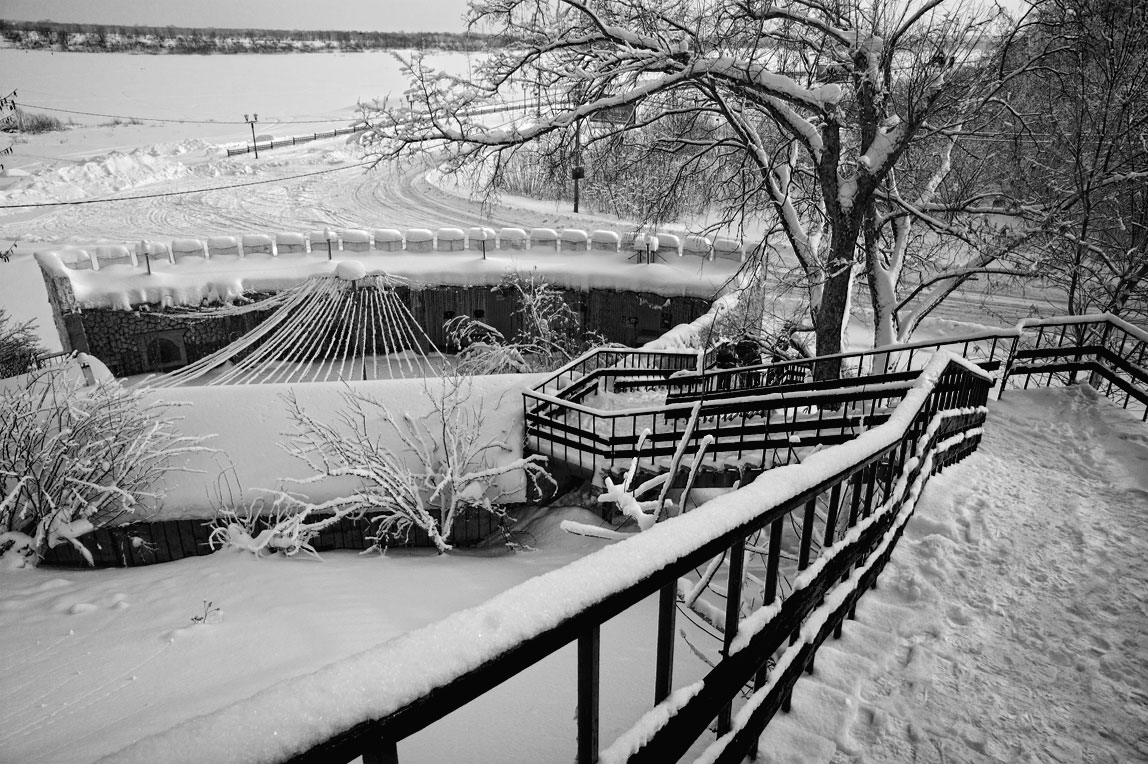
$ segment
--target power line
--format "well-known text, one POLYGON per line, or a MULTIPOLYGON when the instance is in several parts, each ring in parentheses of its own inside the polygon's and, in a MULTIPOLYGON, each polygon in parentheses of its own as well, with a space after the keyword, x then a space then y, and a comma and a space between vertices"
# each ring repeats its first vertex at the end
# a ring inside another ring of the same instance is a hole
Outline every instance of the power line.
POLYGON ((4 205, 0 206, 0 210, 7 209, 70 206, 140 200, 188 195, 223 190, 275 183, 336 172, 365 166, 373 163, 369 160, 356 164, 285 177, 258 181, 183 191, 178 191, 127 197, 100 199, 48 202, 24 204, 4 205))
MULTIPOLYGON (((36 105, 22 102, 15 104, 20 107, 64 113, 118 119, 187 124, 234 125, 249 124, 245 121, 205 120, 141 117, 130 115, 121 115, 81 111, 36 105)), ((333 118, 324 120, 280 120, 277 124, 328 124, 334 122, 347 122, 347 118, 333 118)))

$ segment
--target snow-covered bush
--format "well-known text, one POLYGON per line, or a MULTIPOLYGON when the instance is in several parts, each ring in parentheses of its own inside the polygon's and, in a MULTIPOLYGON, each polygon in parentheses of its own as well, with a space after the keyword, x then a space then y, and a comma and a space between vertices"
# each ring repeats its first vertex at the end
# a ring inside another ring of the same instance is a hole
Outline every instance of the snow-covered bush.
POLYGON ((0 555, 7 550, 38 560, 50 547, 69 542, 91 563, 92 557, 77 537, 137 511, 159 498, 154 489, 174 458, 205 449, 202 438, 182 436, 177 432, 170 404, 147 399, 146 394, 110 380, 86 387, 67 367, 56 367, 31 374, 19 383, 0 390, 0 555))
POLYGON ((520 328, 512 339, 508 340, 494 328, 476 319, 464 316, 456 317, 447 323, 446 328, 452 344, 459 350, 458 367, 462 374, 479 374, 550 371, 572 360, 590 348, 608 344, 600 334, 584 329, 578 314, 565 300, 561 291, 553 288, 535 272, 528 276, 515 272, 504 277, 494 289, 516 305, 514 315, 520 328))
POLYGON ((4 309, 0 306, 0 378, 11 377, 26 373, 31 369, 36 358, 43 350, 39 344, 35 329, 35 321, 15 323, 4 309))
POLYGON ((298 497, 281 491, 277 491, 249 502, 242 502, 240 507, 222 506, 217 510, 208 540, 212 548, 225 548, 253 553, 256 557, 277 553, 287 556, 293 556, 302 552, 317 559, 321 558, 310 542, 325 528, 338 522, 346 515, 361 515, 354 506, 345 506, 329 514, 320 514, 322 505, 307 504, 298 497))
POLYGON ((283 447, 315 471, 315 475, 295 482, 311 484, 330 478, 356 478, 357 486, 350 493, 318 504, 303 502, 298 512, 372 517, 375 546, 383 550, 392 539, 407 539, 416 528, 426 533, 440 553, 451 549, 450 539, 457 519, 472 507, 501 517, 505 511, 500 501, 508 494, 501 483, 504 476, 520 472, 531 482, 550 482, 539 455, 501 460, 493 458, 500 452, 510 452, 510 447, 482 435, 483 403, 475 400, 471 377, 456 374, 427 382, 427 394, 432 403, 431 411, 422 417, 394 413, 376 398, 349 389, 343 395, 345 405, 334 422, 324 421, 304 411, 293 394, 285 396, 295 428, 283 447), (432 389, 441 382, 441 390, 432 389))

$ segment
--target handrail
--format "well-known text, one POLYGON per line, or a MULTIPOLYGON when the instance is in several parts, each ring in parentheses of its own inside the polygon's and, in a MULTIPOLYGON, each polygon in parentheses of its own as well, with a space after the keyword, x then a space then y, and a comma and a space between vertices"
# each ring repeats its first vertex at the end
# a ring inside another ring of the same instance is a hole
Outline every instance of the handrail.
POLYGON ((659 648, 656 715, 670 720, 658 727, 640 720, 646 745, 634 747, 626 735, 601 760, 674 761, 663 753, 684 750, 716 715, 728 757, 767 722, 769 714, 752 714, 748 724, 724 711, 744 684, 765 671, 769 645, 793 640, 798 649, 761 680, 767 710, 781 705, 823 637, 840 626, 867 585, 875 580, 929 475, 967 455, 978 443, 992 378, 956 356, 934 357, 888 421, 838 449, 831 449, 679 517, 511 589, 486 602, 303 677, 286 680, 250 698, 143 739, 121 752, 125 758, 222 761, 235 756, 230 737, 219 732, 237 719, 276 719, 278 710, 314 693, 339 693, 340 702, 280 724, 244 727, 260 759, 301 762, 348 761, 362 754, 374 760, 397 761, 396 742, 438 720, 565 645, 578 642, 578 761, 597 761, 597 659, 601 624, 645 598, 662 591, 658 643, 675 638, 672 595, 680 576, 728 549, 740 561, 748 538, 767 532, 769 549, 765 578, 773 584, 766 603, 742 618, 741 598, 734 588, 741 575, 731 564, 724 657, 700 684, 670 695, 670 666, 659 648), (791 523, 801 527, 800 564, 791 572, 781 553, 781 534, 791 523), (776 582, 790 572, 798 574, 792 591, 782 592, 776 582), (801 622, 821 622, 811 640, 801 622), (175 740, 195 740, 195 747, 173 745, 175 740))
MULTIPOLYGON (((544 454, 566 461, 575 472, 591 472, 633 456, 629 437, 618 438, 619 426, 624 434, 637 429, 636 419, 667 415, 699 398, 711 401, 763 394, 779 389, 810 390, 819 386, 830 389, 856 383, 842 381, 810 382, 814 365, 822 359, 805 359, 730 369, 689 370, 685 365, 685 353, 675 354, 682 369, 654 371, 647 377, 591 361, 599 351, 594 350, 577 360, 583 367, 575 373, 572 363, 538 385, 524 399, 528 446, 544 454), (668 390, 665 404, 623 411, 607 411, 584 404, 589 395, 598 390, 626 391, 635 389, 668 390), (628 417, 636 422, 621 427, 620 417, 628 417)), ((1002 369, 1000 390, 1020 379, 1027 388, 1035 376, 1044 375, 1046 382, 1072 383, 1083 373, 1107 396, 1128 407, 1135 402, 1144 405, 1143 418, 1148 418, 1148 333, 1107 314, 1023 321, 1012 329, 837 354, 828 358, 856 361, 856 379, 870 377, 879 369, 912 368, 917 355, 949 347, 980 361, 988 370, 1002 369), (1078 333, 1091 331, 1102 349, 1092 352, 1074 345, 1065 358, 1041 361, 1040 351, 1055 338, 1055 347, 1063 347, 1074 324, 1078 333), (1048 327, 1063 327, 1058 337, 1053 337, 1048 327)), ((724 449, 720 445, 708 454, 715 462, 724 449)))
MULTIPOLYGON (((233 754, 231 736, 220 733, 238 718, 274 719, 276 710, 310 694, 340 693, 340 702, 282 724, 245 727, 254 751, 267 760, 301 762, 347 761, 361 755, 370 760, 397 761, 397 742, 440 719, 566 645, 578 643, 578 761, 669 762, 679 760, 716 717, 718 737, 702 760, 740 763, 777 710, 786 708, 797 678, 812 667, 818 645, 840 629, 886 563, 930 476, 974 451, 979 442, 994 378, 969 360, 947 353, 936 353, 886 420, 842 445, 823 450, 681 516, 513 588, 477 606, 304 677, 287 680, 245 700, 131 745, 124 757, 175 760, 226 760, 233 754), (660 593, 654 708, 600 755, 597 747, 600 629, 606 621, 654 593, 660 593), (728 554, 724 646, 719 661, 700 682, 671 692, 677 580, 704 561, 728 554), (740 584, 748 548, 763 559, 764 604, 744 613, 740 584), (797 561, 781 557, 784 535, 799 539, 797 561), (734 717, 731 704, 750 682, 755 690, 734 717), (793 582, 785 592, 778 581, 789 576, 793 582), (195 740, 194 750, 173 742, 195 740)), ((1007 363, 1006 376, 1058 375, 1095 367, 1138 390, 1146 389, 1141 367, 1128 356, 1144 357, 1147 338, 1107 319, 1043 323, 1007 363), (1048 354, 1072 357, 1054 370, 1024 362, 1048 354), (1044 329, 1077 325, 1088 345, 1061 344, 1070 333, 1044 329)), ((534 392, 540 407, 569 403, 548 393, 534 392)), ((793 391, 779 389, 771 399, 782 400, 793 391)))

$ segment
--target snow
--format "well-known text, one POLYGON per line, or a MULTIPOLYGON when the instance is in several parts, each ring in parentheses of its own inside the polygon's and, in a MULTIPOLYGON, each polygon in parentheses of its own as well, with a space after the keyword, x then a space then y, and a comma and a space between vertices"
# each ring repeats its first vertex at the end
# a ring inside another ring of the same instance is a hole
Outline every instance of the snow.
MULTIPOLYGON (((340 394, 349 389, 380 399, 395 416, 406 414, 417 417, 427 414, 441 379, 432 379, 245 385, 155 389, 148 393, 160 400, 185 403, 188 408, 176 414, 185 416, 178 426, 184 435, 213 436, 205 443, 219 453, 195 453, 166 476, 164 502, 152 519, 212 518, 223 481, 243 490, 283 488, 305 494, 314 502, 328 500, 354 484, 349 478, 301 486, 283 482, 287 476, 301 476, 306 467, 277 445, 293 427, 283 395, 294 394, 305 412, 332 420, 344 405, 340 394)), ((540 381, 541 375, 499 375, 475 379, 471 407, 482 407, 483 438, 491 438, 507 447, 486 454, 494 463, 502 464, 520 457, 523 438, 520 411, 521 392, 540 381)), ((514 490, 508 501, 524 497, 520 474, 503 480, 503 487, 514 490)), ((380 436, 391 437, 389 429, 380 425, 376 429, 380 436)), ((390 445, 397 452, 403 448, 396 438, 390 445)))
POLYGON ((1148 485, 1142 465, 1148 460, 1148 438, 1142 425, 1086 387, 1008 394, 993 406, 979 452, 932 481, 876 590, 862 598, 856 622, 846 623, 843 640, 822 646, 813 677, 798 684, 791 714, 779 717, 761 739, 759 761, 829 763, 845 753, 880 761, 1143 761, 1148 754, 1148 707, 1144 702, 1148 663, 1143 660, 1148 574, 1142 551, 1148 532, 1148 485))
MULTIPOLYGON (((1066 390, 1011 392, 991 406, 980 451, 931 481, 876 591, 867 593, 841 641, 828 641, 818 653, 816 672, 797 685, 791 713, 774 719, 760 746, 759 761, 1142 761, 1148 759, 1148 674, 1145 545, 1148 541, 1148 437, 1143 426, 1084 386, 1066 390)), ((322 730, 372 704, 392 703, 463 661, 480 660, 493 645, 559 614, 555 602, 503 591, 600 548, 603 542, 561 533, 560 521, 601 524, 585 510, 550 510, 525 529, 537 551, 494 558, 393 551, 383 560, 329 552, 325 562, 225 554, 126 570, 0 570, 0 760, 24 764, 113 760, 256 760, 267 754, 259 735, 322 730), (207 601, 222 609, 209 625, 192 623, 207 601), (451 656, 446 665, 425 666, 428 646, 451 656), (323 677, 342 679, 333 694, 323 677)), ((347 172, 261 186, 126 203, 0 213, 0 247, 21 241, 11 263, 0 263, 0 302, 20 320, 34 316, 49 347, 59 348, 33 249, 41 245, 90 244, 361 227, 620 228, 618 222, 558 211, 553 203, 486 209, 425 182, 423 167, 407 171, 347 172)), ((92 111, 138 110, 142 116, 200 116, 224 121, 273 99, 285 114, 344 122, 355 99, 378 84, 387 56, 151 57, 38 53, 0 50, 0 68, 20 80, 28 101, 92 111), (246 77, 215 77, 170 66, 233 67, 241 60, 246 77), (107 64, 123 73, 91 76, 90 67, 107 64)), ((0 206, 22 199, 84 198, 134 189, 181 191, 251 179, 273 180, 357 160, 344 146, 325 141, 234 161, 220 157, 222 144, 242 142, 247 127, 219 125, 89 127, 32 137, 18 146, 0 183, 0 206)), ((459 760, 518 761, 572 760, 574 651, 567 648, 399 747, 402 761, 459 760)), ((286 424, 273 389, 186 389, 154 393, 193 402, 196 422, 235 463, 247 488, 271 484, 298 469, 273 443, 286 424)), ((654 602, 647 600, 606 625, 603 634, 602 740, 618 738, 649 709, 652 701, 654 602)), ((648 562, 614 551, 605 570, 591 557, 575 569, 576 596, 590 597, 648 562)), ((272 283, 287 283, 302 271, 329 272, 324 253, 281 272, 273 262, 237 261, 218 287, 224 295, 251 272, 272 283)), ((172 473, 168 478, 172 516, 204 503, 209 474, 172 473)), ((385 261, 448 279, 466 257, 391 255, 385 261)), ((703 668, 680 641, 675 676, 678 702, 690 694, 703 668)), ((838 467, 877 443, 870 439, 818 454, 810 469, 838 467)), ((166 270, 155 275, 173 293, 197 288, 188 262, 166 270)), ((773 489, 755 484, 715 505, 734 509, 773 489)), ((379 388, 387 403, 415 405, 419 389, 379 388)), ((617 284, 615 274, 584 275, 594 256, 580 257, 571 278, 617 284)), ((967 330, 947 320, 925 325, 916 339, 967 330)), ((706 330, 712 314, 661 342, 673 345, 706 330)), ((650 529, 652 559, 665 554, 655 544, 691 531, 650 529)), ((636 266, 635 278, 648 285, 656 267, 636 266)), ((518 252, 508 262, 533 268, 532 254, 518 252)), ((272 128, 282 134, 311 131, 285 122, 272 128)), ((521 397, 507 390, 503 399, 516 412, 521 397)), ((830 101, 824 86, 810 97, 830 101)))
MULTIPOLYGON (((778 716, 765 733, 758 757, 765 761, 909 760, 916 750, 924 760, 974 761, 1062 759, 1084 748, 1095 760, 1142 760, 1147 662, 1139 658, 1148 624, 1143 598, 1148 576, 1140 550, 1148 539, 1148 438, 1140 424, 1086 387, 1010 393, 992 405, 981 451, 931 481, 878 587, 862 599, 858 619, 819 651, 816 673, 798 683, 791 714, 778 716)), ((277 728, 267 710, 280 702, 279 715, 311 708, 303 724, 327 729, 314 710, 337 713, 348 704, 368 701, 361 690, 383 666, 363 651, 464 606, 480 603, 505 585, 559 564, 601 543, 567 536, 564 548, 493 559, 459 556, 438 560, 392 553, 384 561, 327 553, 327 565, 219 554, 151 568, 96 571, 21 571, 0 573, 0 639, 13 646, 1 659, 0 692, 12 699, 20 688, 40 687, 33 703, 7 704, 0 718, 0 750, 15 761, 85 761, 118 751, 111 761, 172 760, 182 755, 203 760, 259 760, 254 735, 277 728), (226 621, 205 628, 189 622, 205 598, 226 609, 226 621), (326 702, 312 671, 347 677, 337 702, 326 702), (180 721, 214 713, 218 726, 205 735, 204 719, 172 730, 180 721), (173 730, 125 751, 133 739, 173 730)), ((571 695, 551 704, 557 689, 572 682, 572 656, 559 654, 486 700, 467 720, 404 744, 402 760, 434 760, 434 739, 453 732, 506 761, 553 760, 570 742, 571 695), (498 719, 525 712, 528 724, 514 720, 516 745, 508 749, 489 728, 498 719)), ((616 718, 610 687, 619 683, 640 715, 651 664, 628 665, 608 646, 604 648, 603 723, 621 730, 638 717, 616 718)), ((483 606, 460 637, 469 643, 552 616, 550 606, 534 611, 515 595, 483 606)), ((422 663, 413 635, 378 649, 422 663)), ((651 605, 618 626, 624 630, 654 616, 651 605)), ((548 546, 565 535, 540 529, 536 537, 548 546)), ((687 695, 697 673, 676 680, 687 695)), ((380 689, 398 682, 393 665, 380 689)), ((442 627, 431 644, 454 638, 442 627)))

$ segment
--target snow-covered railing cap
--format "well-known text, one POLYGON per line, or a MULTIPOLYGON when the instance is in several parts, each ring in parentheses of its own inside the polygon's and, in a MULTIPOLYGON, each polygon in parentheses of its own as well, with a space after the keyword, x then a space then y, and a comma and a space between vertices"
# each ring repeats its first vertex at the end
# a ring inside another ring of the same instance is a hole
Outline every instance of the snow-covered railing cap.
POLYGON ((487 251, 495 249, 497 235, 494 229, 486 227, 472 227, 467 230, 468 247, 472 250, 481 250, 485 248, 487 251))
POLYGON ((710 239, 704 236, 690 235, 685 238, 682 247, 682 252, 683 256, 695 256, 710 259, 712 258, 712 243, 710 239))
POLYGON ((436 233, 436 250, 446 252, 462 251, 465 247, 466 236, 463 230, 459 228, 448 227, 438 229, 436 233))
POLYGON ((557 249, 558 245, 558 234, 555 229, 545 228, 535 228, 530 231, 530 244, 531 248, 552 248, 557 249))
POLYGON ((276 248, 278 255, 305 253, 307 244, 305 236, 299 233, 291 232, 283 232, 275 234, 276 248))
POLYGON ((141 240, 135 244, 135 253, 137 265, 144 264, 147 257, 152 263, 159 262, 164 262, 173 263, 174 259, 168 244, 162 242, 151 240, 141 240))
POLYGON ((584 243, 589 241, 589 235, 585 230, 579 229, 564 229, 560 234, 561 242, 582 242, 584 243))
POLYGON ((659 255, 670 255, 681 256, 681 241, 679 236, 673 234, 663 233, 654 237, 655 241, 654 246, 659 255))
POLYGON ((587 251, 589 242, 589 235, 585 230, 577 229, 565 229, 560 233, 561 247, 562 251, 578 252, 587 251))
POLYGON ((206 259, 206 253, 204 242, 199 239, 194 239, 187 238, 183 239, 174 239, 171 243, 171 249, 172 255, 175 261, 183 259, 196 259, 201 260, 206 259))
POLYGON ((243 253, 245 257, 254 254, 264 254, 269 255, 273 254, 273 241, 270 236, 263 234, 244 234, 241 239, 243 253))
POLYGON ((68 277, 68 270, 90 270, 96 267, 92 256, 87 250, 73 247, 62 247, 53 249, 41 250, 34 253, 35 258, 41 269, 55 277, 68 277))
POLYGON ((619 248, 620 236, 616 231, 596 230, 590 234, 591 245, 591 249, 597 251, 617 252, 619 248))
POLYGON ((716 238, 713 242, 713 252, 715 258, 720 258, 740 261, 744 260, 745 255, 745 251, 743 243, 737 240, 726 238, 716 238))
POLYGON ((373 231, 374 248, 378 251, 401 251, 403 248, 403 237, 401 231, 394 229, 377 229, 373 231))
POLYGON ((520 228, 503 228, 498 232, 499 246, 502 249, 526 249, 529 244, 529 237, 525 230, 520 228))
POLYGON ((239 241, 234 236, 216 236, 207 238, 207 249, 210 258, 214 258, 224 256, 240 257, 239 241))
POLYGON ((342 248, 345 251, 358 252, 369 252, 371 245, 371 241, 369 231, 358 229, 343 229, 338 232, 343 243, 342 248))
POLYGON ((1017 328, 1022 331, 1036 327, 1045 326, 1076 325, 1081 324, 1107 322, 1119 328, 1142 341, 1148 342, 1148 332, 1130 323, 1111 313, 1090 314, 1039 319, 1024 319, 1018 323, 1017 328))
POLYGON ((114 265, 126 265, 131 267, 135 267, 136 261, 131 249, 124 245, 120 244, 114 244, 110 245, 100 245, 95 248, 95 259, 98 269, 102 269, 114 265))
POLYGON ((418 228, 409 229, 405 232, 406 248, 408 252, 429 252, 433 251, 434 236, 432 231, 428 229, 418 228))

